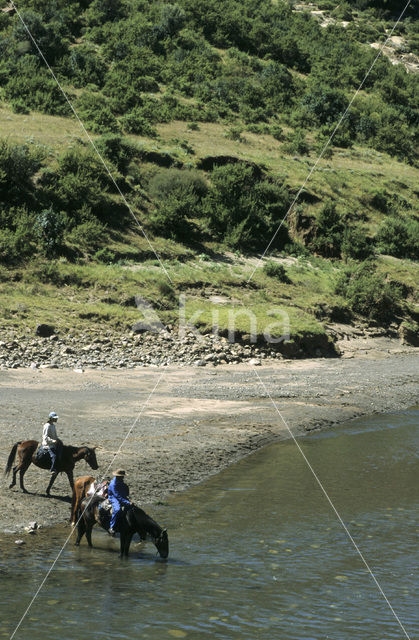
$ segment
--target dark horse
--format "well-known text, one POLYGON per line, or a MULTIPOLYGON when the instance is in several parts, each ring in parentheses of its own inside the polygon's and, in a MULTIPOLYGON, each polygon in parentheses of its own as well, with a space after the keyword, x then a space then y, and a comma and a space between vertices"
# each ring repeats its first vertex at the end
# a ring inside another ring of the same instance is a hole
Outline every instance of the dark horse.
MULTIPOLYGON (((19 460, 18 464, 13 469, 13 480, 9 487, 10 489, 16 485, 16 476, 18 471, 20 474, 20 486, 23 492, 27 493, 23 483, 23 479, 24 475, 31 463, 42 469, 50 469, 51 461, 49 453, 37 461, 35 453, 38 446, 38 442, 33 440, 18 442, 14 445, 9 456, 5 472, 5 476, 10 473, 17 452, 19 460)), ((90 466, 94 470, 98 469, 95 448, 90 448, 86 446, 78 447, 63 445, 60 460, 56 462, 56 466, 57 470, 51 474, 51 478, 46 491, 46 495, 50 495, 50 491, 55 480, 59 472, 66 472, 72 489, 74 485, 73 476, 74 465, 77 461, 84 459, 90 466)))
MULTIPOLYGON (((169 554, 169 544, 167 530, 161 527, 148 515, 140 508, 134 505, 120 513, 118 528, 120 535, 120 557, 128 556, 130 544, 134 533, 138 533, 141 539, 144 540, 150 536, 162 558, 166 559, 169 554)), ((87 496, 81 503, 82 516, 78 521, 78 532, 75 544, 78 546, 83 535, 85 534, 87 539, 88 545, 92 546, 91 536, 93 526, 97 523, 106 529, 109 527, 106 516, 102 516, 99 506, 105 499, 98 496, 94 496, 90 500, 87 496)))

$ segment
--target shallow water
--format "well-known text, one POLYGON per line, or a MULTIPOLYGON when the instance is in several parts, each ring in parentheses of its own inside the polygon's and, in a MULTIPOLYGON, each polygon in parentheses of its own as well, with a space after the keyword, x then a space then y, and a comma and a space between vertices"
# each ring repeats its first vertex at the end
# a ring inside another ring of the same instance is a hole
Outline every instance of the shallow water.
MULTIPOLYGON (((35 640, 86 638, 93 639, 182 638, 198 639, 283 640, 380 640, 406 637, 293 442, 282 442, 255 453, 212 479, 171 500, 169 505, 148 509, 155 519, 169 528, 170 556, 168 563, 157 560, 153 544, 133 545, 128 561, 119 561, 116 542, 99 530, 94 535, 95 548, 67 546, 14 637, 35 640)), ((418 409, 387 416, 375 416, 298 440, 411 639, 419 632, 418 604, 419 600, 418 570, 418 409)), ((39 533, 35 544, 10 549, 0 558, 0 637, 10 637, 69 532, 61 527, 47 537, 39 533)))

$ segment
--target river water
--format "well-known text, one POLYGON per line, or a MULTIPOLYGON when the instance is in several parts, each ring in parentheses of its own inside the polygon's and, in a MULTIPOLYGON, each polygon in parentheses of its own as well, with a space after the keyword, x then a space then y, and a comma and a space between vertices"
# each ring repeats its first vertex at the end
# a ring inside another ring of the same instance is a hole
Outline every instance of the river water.
MULTIPOLYGON (((157 560, 153 544, 133 544, 128 561, 119 561, 116 542, 99 530, 94 535, 95 549, 67 545, 14 637, 30 640, 163 639, 167 638, 261 640, 386 640, 419 637, 418 530, 418 443, 418 409, 360 420, 298 440, 405 629, 404 633, 293 442, 280 442, 254 454, 206 482, 170 500, 169 504, 147 509, 162 524, 168 526, 171 546, 169 562, 157 560)), ((0 559, 0 637, 10 637, 64 541, 69 529, 59 528, 48 534, 39 533, 35 544, 3 549, 0 559)))

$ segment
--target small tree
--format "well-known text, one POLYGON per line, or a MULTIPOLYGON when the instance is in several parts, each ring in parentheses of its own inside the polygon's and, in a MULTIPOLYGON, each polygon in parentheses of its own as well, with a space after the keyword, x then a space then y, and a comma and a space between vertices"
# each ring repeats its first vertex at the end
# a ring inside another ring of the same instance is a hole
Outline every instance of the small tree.
POLYGON ((36 225, 35 227, 42 246, 45 253, 48 258, 52 258, 56 256, 62 244, 64 231, 66 224, 66 217, 64 213, 60 212, 55 212, 51 207, 42 211, 36 218, 36 225))
POLYGON ((342 217, 336 209, 336 203, 329 201, 325 203, 318 216, 315 232, 315 237, 312 243, 314 250, 325 257, 339 257, 341 253, 341 249, 343 237, 344 227, 342 217))

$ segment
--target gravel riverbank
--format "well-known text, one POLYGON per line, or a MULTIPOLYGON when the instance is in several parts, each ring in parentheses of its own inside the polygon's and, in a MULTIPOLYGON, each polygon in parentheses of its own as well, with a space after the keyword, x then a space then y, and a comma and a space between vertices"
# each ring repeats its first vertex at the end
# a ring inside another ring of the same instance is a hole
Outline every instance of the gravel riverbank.
MULTIPOLYGON (((0 433, 1 463, 3 470, 14 442, 26 439, 40 439, 43 422, 51 409, 60 415, 58 426, 59 435, 66 444, 96 446, 100 475, 108 475, 113 467, 125 467, 133 499, 140 505, 162 501, 172 492, 182 490, 200 481, 254 450, 276 439, 289 437, 289 433, 272 405, 270 394, 295 435, 339 423, 360 415, 398 410, 418 403, 417 356, 413 349, 399 355, 375 350, 357 351, 353 358, 267 361, 256 369, 248 364, 174 368, 145 368, 117 370, 100 370, 20 369, 0 371, 0 433)), ((32 493, 25 495, 16 488, 8 490, 9 478, 2 478, 0 497, 1 520, 0 531, 8 533, 22 531, 32 520, 44 527, 66 521, 69 516, 70 489, 66 476, 59 475, 49 500, 45 495, 49 474, 31 465, 25 476, 26 488, 32 493)), ((84 462, 76 464, 75 476, 87 474, 89 469, 84 462)))

